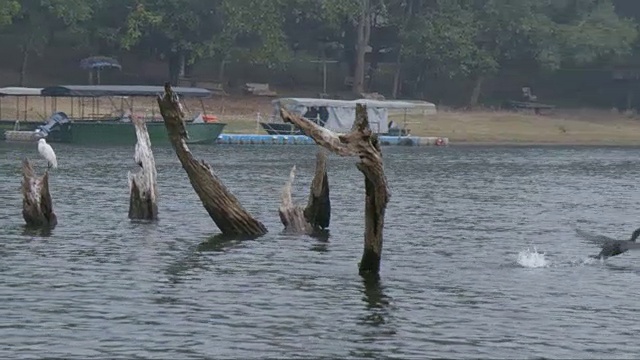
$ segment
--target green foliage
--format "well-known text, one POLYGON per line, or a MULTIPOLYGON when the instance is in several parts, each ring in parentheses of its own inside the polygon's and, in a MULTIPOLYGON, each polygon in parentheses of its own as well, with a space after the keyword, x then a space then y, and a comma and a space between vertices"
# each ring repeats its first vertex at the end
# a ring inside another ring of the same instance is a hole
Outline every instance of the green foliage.
POLYGON ((39 52, 55 32, 71 31, 84 37, 87 45, 94 48, 133 51, 150 56, 169 57, 179 53, 192 62, 205 58, 221 60, 238 60, 275 66, 285 64, 294 52, 306 51, 308 56, 322 55, 329 44, 349 55, 354 46, 355 29, 364 8, 374 21, 370 44, 385 47, 393 46, 401 61, 403 72, 418 78, 426 75, 449 78, 485 75, 507 68, 529 71, 540 69, 555 70, 565 65, 603 63, 622 58, 639 48, 637 20, 621 18, 610 0, 261 0, 0 0, 0 24, 3 32, 13 34, 22 46, 39 52))
POLYGON ((221 33, 212 37, 211 46, 211 54, 220 58, 226 58, 230 56, 237 59, 257 63, 265 63, 269 65, 274 65, 288 60, 290 54, 283 30, 283 15, 288 4, 287 0, 272 0, 268 1, 258 0, 223 0, 221 6, 224 22, 224 26, 221 33))
POLYGON ((389 7, 394 9, 391 18, 398 31, 403 54, 408 65, 433 74, 450 77, 492 73, 504 67, 512 67, 526 69, 557 69, 567 62, 584 64, 610 57, 618 57, 629 53, 638 34, 634 21, 619 18, 615 13, 613 5, 609 1, 589 0, 572 1, 562 0, 439 0, 428 2, 409 0, 389 0, 389 7))
POLYGON ((0 0, 0 26, 11 24, 13 17, 19 12, 20 8, 20 4, 18 0, 0 0))
POLYGON ((283 61, 288 53, 281 24, 283 1, 239 0, 145 0, 139 2, 126 19, 120 42, 123 48, 132 49, 137 46, 156 49, 159 53, 181 52, 186 54, 191 62, 206 57, 225 59, 231 57, 252 61, 283 61))
POLYGON ((589 63, 607 57, 619 57, 629 54, 638 34, 637 24, 631 19, 620 19, 615 12, 613 4, 607 2, 595 1, 583 1, 574 18, 568 24, 560 24, 558 29, 562 42, 559 47, 567 60, 580 64, 589 63))
POLYGON ((39 54, 49 40, 53 31, 63 29, 80 32, 85 29, 80 25, 92 16, 92 0, 20 0, 17 6, 14 6, 12 12, 11 24, 7 30, 7 32, 15 34, 25 52, 34 51, 39 54))

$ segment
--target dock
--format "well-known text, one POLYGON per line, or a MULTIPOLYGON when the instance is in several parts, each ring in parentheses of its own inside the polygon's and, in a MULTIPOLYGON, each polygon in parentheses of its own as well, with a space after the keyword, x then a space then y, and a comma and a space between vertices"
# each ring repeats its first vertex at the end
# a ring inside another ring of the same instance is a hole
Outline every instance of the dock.
POLYGON ((5 141, 24 142, 33 142, 38 140, 40 138, 36 137, 36 136, 34 131, 7 130, 4 134, 5 141))
MULTIPOLYGON (((241 145, 315 145, 315 142, 309 137, 305 135, 278 135, 256 134, 221 134, 217 139, 216 144, 241 145)), ((450 143, 447 137, 427 137, 405 136, 378 136, 382 145, 411 146, 446 146, 450 143)))

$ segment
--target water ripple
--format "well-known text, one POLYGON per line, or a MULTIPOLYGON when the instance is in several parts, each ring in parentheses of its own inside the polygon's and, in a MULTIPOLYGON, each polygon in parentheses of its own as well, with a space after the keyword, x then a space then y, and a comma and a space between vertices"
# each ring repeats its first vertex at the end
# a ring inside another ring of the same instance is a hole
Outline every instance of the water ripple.
POLYGON ((537 148, 473 147, 440 149, 388 147, 383 149, 392 196, 387 213, 381 282, 362 281, 356 270, 362 252, 364 183, 352 160, 330 156, 329 167, 333 211, 331 229, 326 240, 282 234, 277 212, 280 191, 292 165, 299 167, 293 197, 304 203, 313 172, 315 147, 278 147, 194 146, 192 150, 210 164, 246 207, 268 226, 270 234, 252 241, 225 240, 201 206, 170 146, 155 149, 160 195, 160 220, 156 223, 131 222, 127 219, 128 201, 127 171, 132 168, 132 147, 95 149, 56 145, 60 167, 51 177, 51 189, 60 224, 48 234, 24 230, 21 212, 19 160, 25 156, 37 159, 33 147, 1 144, 0 149, 0 226, 2 234, 0 245, 0 355, 4 358, 32 358, 39 357, 132 359, 163 358, 443 358, 635 358, 640 349, 635 339, 640 327, 634 315, 640 293, 640 268, 633 252, 602 262, 586 258, 599 250, 575 237, 573 225, 615 237, 628 237, 639 217, 637 187, 639 149, 625 148, 537 148))

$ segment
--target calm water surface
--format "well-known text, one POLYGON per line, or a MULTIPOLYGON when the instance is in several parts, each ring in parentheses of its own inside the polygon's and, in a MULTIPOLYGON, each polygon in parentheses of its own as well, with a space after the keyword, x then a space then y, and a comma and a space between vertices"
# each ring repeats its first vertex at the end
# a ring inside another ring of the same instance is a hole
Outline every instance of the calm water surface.
POLYGON ((271 232, 256 241, 222 242, 212 237, 219 232, 204 210, 171 148, 155 148, 161 199, 159 223, 132 223, 127 219, 128 199, 127 171, 133 168, 133 147, 99 149, 54 145, 60 166, 50 180, 59 225, 47 236, 25 232, 21 215, 20 159, 27 155, 43 166, 34 145, 4 145, 0 147, 0 357, 10 359, 43 357, 131 359, 140 358, 428 358, 636 358, 640 351, 640 252, 625 254, 603 262, 586 260, 599 249, 575 236, 574 227, 625 239, 640 223, 640 149, 594 148, 511 148, 505 147, 383 148, 392 194, 387 213, 381 281, 378 285, 365 285, 357 273, 363 238, 363 181, 352 160, 331 156, 329 166, 333 211, 329 241, 283 235, 277 212, 280 191, 292 164, 299 167, 294 196, 305 202, 313 170, 315 147, 192 147, 198 157, 208 161, 249 211, 265 223, 271 232))

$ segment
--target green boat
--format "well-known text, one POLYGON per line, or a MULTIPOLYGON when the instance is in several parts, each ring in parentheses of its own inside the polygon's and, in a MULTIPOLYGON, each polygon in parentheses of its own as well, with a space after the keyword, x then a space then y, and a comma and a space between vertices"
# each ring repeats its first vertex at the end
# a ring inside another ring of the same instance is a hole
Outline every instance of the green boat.
MULTIPOLYGON (((22 135, 29 132, 33 133, 33 139, 44 137, 50 142, 90 145, 132 145, 136 143, 135 130, 130 117, 135 115, 133 103, 135 98, 143 97, 155 100, 156 95, 163 93, 164 88, 159 86, 70 85, 46 87, 40 90, 40 96, 45 98, 44 103, 46 109, 46 98, 50 98, 52 114, 45 122, 0 120, 0 130, 4 131, 6 140, 16 134, 22 139, 32 137, 22 135), (100 114, 100 100, 105 97, 115 108, 116 100, 120 101, 120 108, 116 110, 117 115, 114 116, 113 111, 109 114, 100 114), (69 98, 70 102, 67 107, 71 109, 71 117, 68 112, 58 111, 57 103, 59 98, 69 98)), ((198 98, 202 107, 202 113, 185 121, 188 137, 187 144, 214 144, 226 125, 215 121, 214 117, 205 115, 202 99, 211 96, 211 91, 199 88, 177 87, 173 89, 183 98, 198 98)), ((155 145, 170 144, 163 120, 153 111, 153 115, 143 114, 151 142, 155 145)), ((7 96, 2 90, 0 88, 0 96, 7 96)))
MULTIPOLYGON (((41 114, 38 119, 29 120, 27 116, 27 111, 29 107, 29 99, 35 97, 41 98, 41 88, 13 87, 0 88, 0 140, 3 140, 5 131, 22 130, 33 131, 47 118, 41 114), (15 98, 15 113, 9 113, 4 108, 9 100, 6 98, 15 98)), ((45 108, 46 106, 46 99, 43 99, 45 108)))

